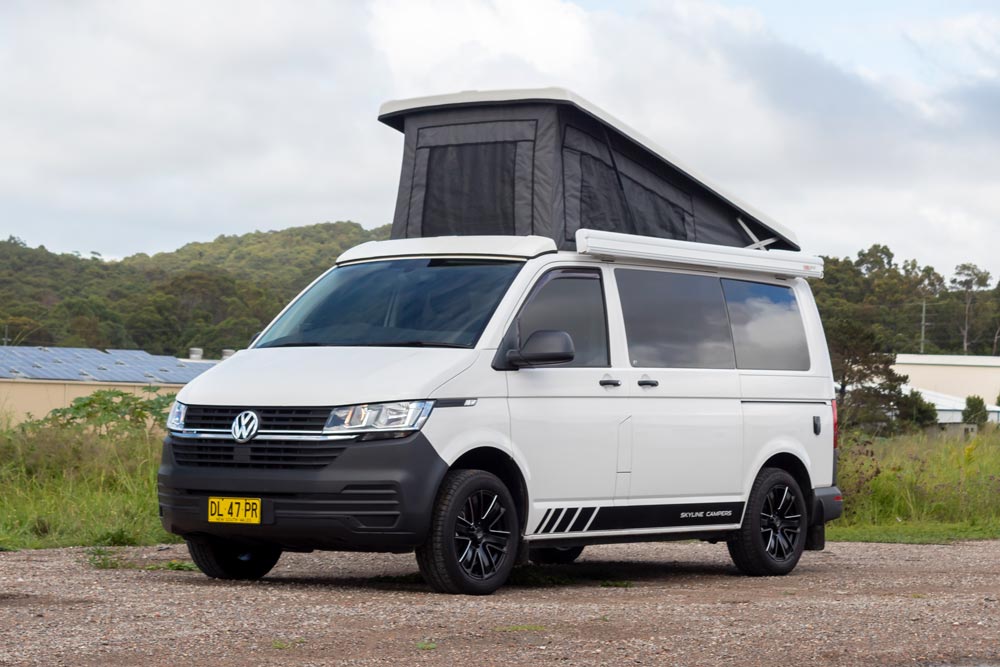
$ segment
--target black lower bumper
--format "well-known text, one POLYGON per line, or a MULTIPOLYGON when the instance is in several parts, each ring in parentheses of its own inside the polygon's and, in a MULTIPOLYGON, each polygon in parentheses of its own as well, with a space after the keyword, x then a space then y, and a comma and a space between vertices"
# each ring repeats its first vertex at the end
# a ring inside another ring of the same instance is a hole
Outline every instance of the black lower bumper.
POLYGON ((835 486, 823 487, 814 489, 813 493, 814 497, 813 505, 812 520, 812 525, 820 525, 833 520, 841 516, 843 512, 843 500, 842 493, 839 488, 835 486))
POLYGON ((313 470, 183 466, 175 464, 170 436, 165 441, 158 481, 161 520, 166 531, 189 538, 216 537, 246 542, 277 545, 286 550, 408 551, 425 541, 436 493, 448 467, 423 435, 419 433, 402 439, 349 443, 332 464, 313 470), (260 498, 261 502, 261 524, 227 524, 207 522, 209 496, 260 498))

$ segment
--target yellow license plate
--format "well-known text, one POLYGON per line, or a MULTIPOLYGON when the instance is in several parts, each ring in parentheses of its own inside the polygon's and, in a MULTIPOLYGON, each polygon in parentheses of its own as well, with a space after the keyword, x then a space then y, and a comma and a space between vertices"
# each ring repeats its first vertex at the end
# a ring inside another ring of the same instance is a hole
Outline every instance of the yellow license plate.
POLYGON ((253 498, 240 498, 210 497, 208 503, 208 521, 224 523, 259 524, 261 520, 261 500, 253 498))

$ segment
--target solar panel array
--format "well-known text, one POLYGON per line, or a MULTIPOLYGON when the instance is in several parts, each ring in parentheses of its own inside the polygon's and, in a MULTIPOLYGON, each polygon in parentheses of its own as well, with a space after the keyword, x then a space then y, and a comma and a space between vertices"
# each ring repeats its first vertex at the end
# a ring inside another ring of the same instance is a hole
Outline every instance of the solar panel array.
POLYGON ((197 362, 183 361, 168 355, 153 355, 141 350, 102 350, 83 348, 59 348, 12 346, 2 346, 0 350, 0 379, 33 379, 66 381, 171 384, 185 384, 213 366, 214 362, 197 362))

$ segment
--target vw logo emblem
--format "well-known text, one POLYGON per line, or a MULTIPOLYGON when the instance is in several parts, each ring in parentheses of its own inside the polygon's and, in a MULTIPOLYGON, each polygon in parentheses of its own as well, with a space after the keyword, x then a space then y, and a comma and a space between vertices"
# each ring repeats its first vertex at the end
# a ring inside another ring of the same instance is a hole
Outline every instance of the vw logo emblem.
POLYGON ((237 415, 232 424, 231 433, 236 442, 241 443, 245 443, 249 441, 257 434, 259 426, 259 419, 257 414, 252 411, 245 411, 237 415))

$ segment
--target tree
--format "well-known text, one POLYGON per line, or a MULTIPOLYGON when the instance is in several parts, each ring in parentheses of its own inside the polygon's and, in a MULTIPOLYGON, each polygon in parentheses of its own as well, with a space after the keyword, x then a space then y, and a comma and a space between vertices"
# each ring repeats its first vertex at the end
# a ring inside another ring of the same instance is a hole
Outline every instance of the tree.
POLYGON ((985 401, 982 397, 975 395, 966 397, 966 406, 962 412, 963 423, 974 424, 980 427, 986 424, 988 417, 985 401))
POLYGON ((962 294, 964 305, 964 317, 963 322, 959 327, 962 337, 962 346, 963 354, 969 354, 971 325, 972 319, 972 308, 977 292, 989 287, 991 277, 989 272, 982 269, 971 263, 964 263, 957 266, 955 270, 955 275, 950 281, 953 288, 962 294))
POLYGON ((873 328, 862 324, 854 317, 840 317, 826 322, 826 328, 838 399, 838 410, 841 421, 847 427, 891 427, 892 415, 899 413, 899 404, 903 397, 901 386, 907 381, 907 377, 896 373, 892 367, 895 362, 895 354, 884 351, 873 328))
POLYGON ((919 391, 913 390, 903 396, 899 399, 897 418, 904 424, 919 428, 936 425, 938 421, 938 415, 935 406, 924 398, 919 391))

